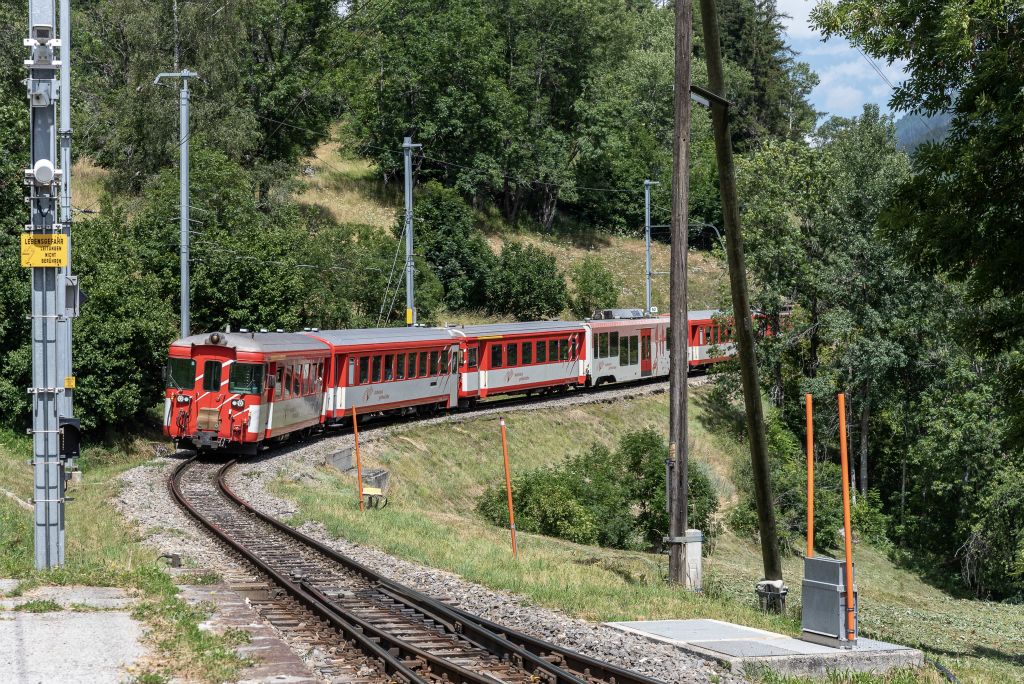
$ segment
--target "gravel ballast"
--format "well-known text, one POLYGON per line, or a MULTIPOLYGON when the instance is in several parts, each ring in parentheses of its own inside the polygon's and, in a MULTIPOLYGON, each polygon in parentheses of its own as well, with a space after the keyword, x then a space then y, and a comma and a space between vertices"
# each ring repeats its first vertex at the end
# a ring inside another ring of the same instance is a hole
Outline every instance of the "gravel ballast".
MULTIPOLYGON (((680 650, 598 624, 589 623, 554 610, 534 606, 523 596, 495 591, 463 579, 451 573, 404 561, 378 550, 331 537, 320 524, 306 523, 299 530, 382 574, 429 595, 509 627, 668 682, 737 682, 743 680, 714 663, 685 653, 680 650)), ((143 466, 123 474, 126 485, 119 508, 149 533, 148 541, 166 552, 180 553, 203 568, 239 567, 175 503, 166 488, 166 476, 179 460, 171 458, 163 467, 143 466)), ((279 518, 296 513, 296 504, 270 494, 265 487, 279 475, 297 479, 314 472, 329 454, 353 445, 352 435, 346 433, 272 451, 259 458, 241 463, 232 472, 229 483, 234 491, 258 509, 279 518)), ((565 406, 612 401, 666 391, 668 383, 654 383, 631 387, 605 389, 599 392, 571 393, 534 404, 477 409, 473 412, 373 427, 370 422, 359 431, 363 443, 429 423, 454 423, 476 419, 482 415, 527 410, 556 410, 565 406)))

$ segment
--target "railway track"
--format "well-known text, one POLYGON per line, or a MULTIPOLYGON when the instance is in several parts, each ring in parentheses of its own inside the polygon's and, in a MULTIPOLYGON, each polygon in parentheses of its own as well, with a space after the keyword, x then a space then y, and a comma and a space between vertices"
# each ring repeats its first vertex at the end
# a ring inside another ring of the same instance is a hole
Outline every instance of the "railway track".
POLYGON ((176 467, 168 481, 173 496, 185 510, 272 584, 277 601, 266 607, 272 621, 305 630, 308 640, 331 653, 327 676, 354 682, 401 682, 405 684, 494 684, 501 681, 511 684, 663 684, 656 680, 563 648, 472 615, 391 580, 257 510, 234 494, 225 479, 235 462, 209 463, 193 458, 176 467))

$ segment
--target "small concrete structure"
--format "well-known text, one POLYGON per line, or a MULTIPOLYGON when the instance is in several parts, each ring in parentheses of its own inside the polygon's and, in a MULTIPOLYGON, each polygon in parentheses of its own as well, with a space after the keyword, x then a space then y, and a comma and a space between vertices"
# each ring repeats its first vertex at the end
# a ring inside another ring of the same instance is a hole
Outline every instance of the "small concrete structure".
MULTIPOLYGON (((143 635, 142 627, 127 612, 115 611, 85 612, 69 612, 61 611, 42 613, 3 611, 0 615, 0 671, 4 682, 31 684, 39 682, 61 682, 67 684, 103 684, 130 680, 130 667, 147 654, 141 642, 143 635)), ((69 597, 49 595, 48 599, 62 604, 66 602, 83 604, 81 600, 69 601, 69 597)), ((83 599, 80 593, 73 598, 83 599)))
POLYGON ((41 586, 31 590, 18 597, 0 599, 0 607, 9 610, 15 610, 20 606, 31 601, 52 601, 63 608, 86 608, 100 610, 124 610, 133 607, 134 601, 121 588, 78 586, 41 586))
POLYGON ((783 675, 821 677, 833 671, 848 671, 880 673, 899 667, 919 667, 923 665, 923 655, 920 651, 903 646, 862 638, 858 639, 855 647, 842 649, 815 644, 772 632, 709 619, 689 619, 606 623, 611 627, 674 646, 687 652, 720 662, 738 673, 753 673, 767 668, 783 675))

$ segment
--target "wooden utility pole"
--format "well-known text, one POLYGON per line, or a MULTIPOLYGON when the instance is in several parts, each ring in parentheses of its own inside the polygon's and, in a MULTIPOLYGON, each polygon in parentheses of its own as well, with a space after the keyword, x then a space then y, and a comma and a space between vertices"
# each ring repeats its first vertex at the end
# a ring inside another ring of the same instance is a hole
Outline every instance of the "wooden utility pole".
MULTIPOLYGON (((746 275, 733 156, 729 127, 728 105, 719 99, 711 101, 711 109, 726 241, 726 248, 734 316, 750 449, 765 580, 782 580, 782 574, 769 469, 769 462, 755 351, 754 334, 746 275)), ((720 38, 715 0, 700 0, 700 5, 710 91, 720 98, 726 97, 720 38)))
POLYGON ((689 173, 691 102, 692 0, 675 0, 675 120, 670 283, 670 397, 669 454, 672 464, 669 487, 670 507, 669 554, 669 581, 688 586, 684 539, 688 526, 688 461, 687 384, 688 356, 687 267, 689 173))

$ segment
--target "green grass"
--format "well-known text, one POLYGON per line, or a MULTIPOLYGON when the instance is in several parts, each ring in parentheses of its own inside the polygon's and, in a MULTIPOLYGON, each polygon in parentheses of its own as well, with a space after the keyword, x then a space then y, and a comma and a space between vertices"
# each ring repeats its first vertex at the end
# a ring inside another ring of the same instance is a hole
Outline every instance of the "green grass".
POLYGON ((15 611, 34 613, 57 612, 62 610, 61 605, 51 600, 31 600, 16 606, 15 611))
MULTIPOLYGON (((118 474, 145 461, 146 457, 129 443, 109 448, 90 447, 84 451, 82 460, 83 482, 69 486, 66 520, 66 566, 45 572, 34 570, 32 516, 6 496, 0 496, 0 576, 21 579, 17 594, 39 585, 84 585, 125 587, 140 597, 133 614, 148 626, 147 640, 163 664, 146 674, 166 679, 180 677, 209 682, 231 681, 246 662, 234 653, 233 647, 241 639, 235 632, 217 636, 198 627, 211 614, 211 606, 191 606, 177 597, 177 588, 158 560, 156 551, 141 544, 136 532, 111 504, 118 492, 118 474)), ((0 437, 0 486, 26 500, 31 498, 32 468, 25 462, 31 457, 31 444, 27 438, 4 432, 0 437)), ((35 601, 22 605, 49 609, 50 601, 35 601)))
MULTIPOLYGON (((666 561, 664 556, 583 546, 539 535, 519 534, 520 561, 510 559, 509 531, 486 524, 474 512, 477 496, 488 485, 503 480, 498 418, 491 416, 429 426, 415 426, 364 446, 364 467, 382 466, 392 471, 388 508, 359 514, 352 479, 322 467, 310 481, 275 480, 273 489, 299 504, 294 521, 321 520, 331 533, 417 562, 450 571, 487 586, 520 594, 535 603, 595 621, 708 617, 798 635, 801 559, 786 557, 783 567, 790 586, 790 613, 788 617, 766 616, 754 609, 753 586, 761 577, 759 546, 726 530, 717 540, 711 556, 705 559, 705 594, 697 597, 664 583, 666 561)), ((860 543, 855 550, 862 609, 863 635, 920 647, 967 682, 1024 681, 1024 610, 1016 606, 954 598, 929 585, 872 547, 860 543)), ((623 402, 519 412, 508 415, 510 460, 514 473, 553 463, 596 442, 611 446, 624 432, 648 426, 665 430, 668 400, 663 393, 623 402)), ((730 478, 735 459, 747 457, 746 447, 712 428, 706 390, 697 389, 691 407, 691 455, 710 469, 725 505, 736 497, 730 478)), ((828 681, 890 684, 943 681, 934 668, 915 672, 897 672, 882 678, 838 674, 828 681)))

